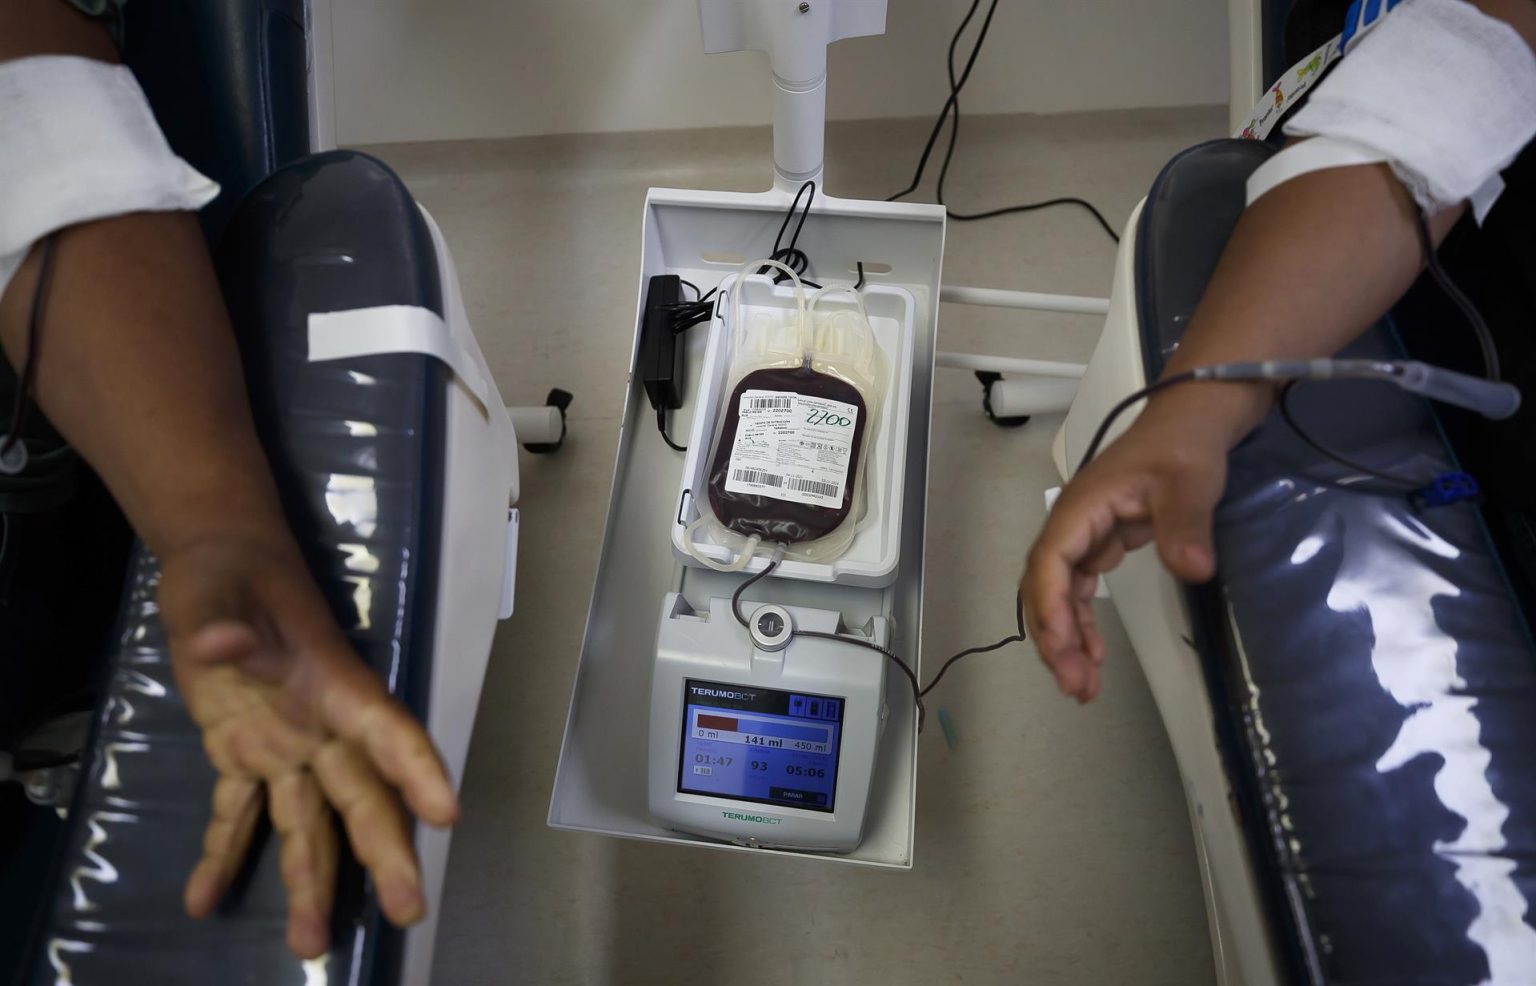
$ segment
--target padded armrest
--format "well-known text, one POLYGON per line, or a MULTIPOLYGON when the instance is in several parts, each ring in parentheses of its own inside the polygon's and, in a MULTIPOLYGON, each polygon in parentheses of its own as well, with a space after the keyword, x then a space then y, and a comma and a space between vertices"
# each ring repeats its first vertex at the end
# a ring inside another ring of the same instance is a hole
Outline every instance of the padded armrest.
MULTIPOLYGON (((1217 579, 1189 592, 1189 606, 1245 828, 1269 886, 1273 917, 1289 933, 1296 980, 1317 983, 1536 983, 1536 934, 1528 907, 1536 889, 1536 650, 1475 503, 1416 509, 1403 491, 1364 481, 1297 438, 1275 415, 1232 452, 1228 488, 1216 517, 1217 579)), ((1147 376, 1154 379, 1183 330, 1241 208, 1245 178, 1267 152, 1221 140, 1186 152, 1169 165, 1149 195, 1138 234, 1139 302, 1147 376)), ((1299 421, 1327 446, 1371 468, 1423 481, 1458 468, 1429 404, 1381 383, 1337 382, 1300 387, 1294 402, 1299 421)), ((1404 309, 1377 326, 1347 354, 1379 359, 1402 356, 1392 320, 1414 316, 1404 309)))
MULTIPOLYGON (((240 341, 258 424, 291 521, 332 610, 359 654, 418 715, 427 698, 442 490, 443 419, 448 373, 438 361, 412 353, 312 364, 307 359, 308 313, 402 303, 442 311, 439 274, 430 233, 409 194, 384 164, 355 152, 332 152, 285 167, 255 189, 234 215, 216 260, 240 341)), ((156 604, 157 566, 142 550, 135 557, 106 695, 90 745, 46 931, 38 941, 31 983, 240 983, 302 986, 311 982, 390 983, 397 978, 400 936, 384 923, 354 861, 343 859, 330 956, 306 967, 286 952, 284 894, 275 839, 267 836, 223 913, 197 923, 182 914, 181 886, 200 853, 213 774, 173 682, 156 604)))

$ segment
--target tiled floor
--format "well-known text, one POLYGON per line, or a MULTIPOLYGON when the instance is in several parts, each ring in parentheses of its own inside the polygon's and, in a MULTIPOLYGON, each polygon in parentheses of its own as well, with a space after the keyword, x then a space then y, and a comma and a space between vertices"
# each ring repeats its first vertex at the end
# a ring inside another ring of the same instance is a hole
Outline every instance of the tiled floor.
MULTIPOLYGON (((643 194, 648 185, 757 190, 769 184, 770 138, 763 129, 373 147, 395 167, 439 221, 454 250, 468 308, 503 394, 510 403, 538 403, 551 385, 574 391, 571 443, 559 456, 522 458, 524 528, 517 614, 498 634, 464 782, 464 812, 450 865, 436 961, 436 983, 729 984, 1201 984, 1213 978, 1205 920, 1177 775, 1144 682, 1110 612, 1103 613, 1113 653, 1103 698, 1087 709, 1063 701, 1024 649, 957 669, 933 698, 954 718, 960 741, 952 748, 932 729, 921 746, 916 866, 909 874, 667 847, 550 831, 544 823, 602 530, 630 348, 643 194)), ((1057 481, 1047 453, 1057 420, 1041 418, 1019 431, 996 429, 982 418, 973 377, 941 369, 935 395, 924 649, 930 658, 1003 635, 1022 556, 1043 515, 1042 491, 1057 481)), ((1070 193, 1092 198, 1118 227, 1171 154, 1222 129, 1223 112, 1212 109, 969 119, 948 190, 953 206, 969 210, 1070 193)), ((951 224, 945 270, 949 283, 1092 294, 1107 293, 1114 248, 1086 213, 1068 207, 978 224, 951 224)), ((939 348, 1084 361, 1096 340, 1093 319, 944 306, 939 348)), ((829 191, 843 197, 881 197, 905 184, 928 125, 918 121, 835 124, 829 133, 829 191)))

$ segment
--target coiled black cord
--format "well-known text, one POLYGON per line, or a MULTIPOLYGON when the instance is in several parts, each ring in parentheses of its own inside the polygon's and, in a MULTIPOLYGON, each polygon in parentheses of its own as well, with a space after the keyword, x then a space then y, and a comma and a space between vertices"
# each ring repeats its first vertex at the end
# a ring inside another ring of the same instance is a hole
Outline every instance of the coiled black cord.
MULTIPOLYGON (((794 630, 791 636, 830 640, 859 646, 883 655, 900 670, 909 683, 918 717, 919 733, 923 730, 926 720, 926 709, 923 699, 939 682, 955 663, 966 657, 998 650, 1006 645, 1026 641, 1022 599, 1016 598, 1016 633, 992 644, 968 649, 949 658, 927 686, 923 686, 911 666, 892 650, 863 638, 821 631, 794 630)), ((746 590, 773 572, 779 566, 780 558, 775 556, 763 570, 744 581, 733 593, 731 599, 732 611, 737 621, 745 628, 751 627, 741 607, 741 598, 746 590)))

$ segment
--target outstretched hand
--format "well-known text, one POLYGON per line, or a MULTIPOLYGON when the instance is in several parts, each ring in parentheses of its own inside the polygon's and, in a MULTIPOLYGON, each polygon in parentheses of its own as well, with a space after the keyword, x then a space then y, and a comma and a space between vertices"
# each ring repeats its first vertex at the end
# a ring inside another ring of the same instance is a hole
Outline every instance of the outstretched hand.
POLYGON ((1028 629, 1062 693, 1085 703, 1098 695, 1105 650, 1092 607, 1099 576, 1118 567, 1126 554, 1155 541, 1161 560, 1171 573, 1187 582, 1205 582, 1215 573, 1211 515, 1225 485, 1227 448, 1225 441, 1173 420, 1154 416, 1150 410, 1121 438, 1080 471, 1063 490, 1030 553, 1020 587, 1028 629))
POLYGON ((340 816, 357 859, 371 872, 384 914, 398 926, 419 920, 425 907, 405 809, 431 825, 446 826, 457 820, 457 800, 445 769, 423 727, 386 690, 352 650, 327 609, 290 537, 262 531, 246 534, 227 531, 180 546, 161 557, 160 606, 170 638, 173 669, 187 708, 202 730, 204 747, 219 775, 201 857, 186 885, 185 906, 194 918, 210 914, 240 868, 264 809, 281 841, 281 874, 289 895, 288 946, 300 957, 314 957, 327 950, 338 850, 332 812, 340 816))

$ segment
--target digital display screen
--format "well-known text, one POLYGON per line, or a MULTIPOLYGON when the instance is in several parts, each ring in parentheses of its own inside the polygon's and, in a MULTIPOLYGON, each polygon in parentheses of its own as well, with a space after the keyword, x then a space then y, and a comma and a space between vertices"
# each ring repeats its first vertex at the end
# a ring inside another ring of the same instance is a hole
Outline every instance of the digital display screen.
POLYGON ((832 812, 844 709, 843 698, 692 680, 685 681, 682 751, 677 791, 749 802, 832 812))

